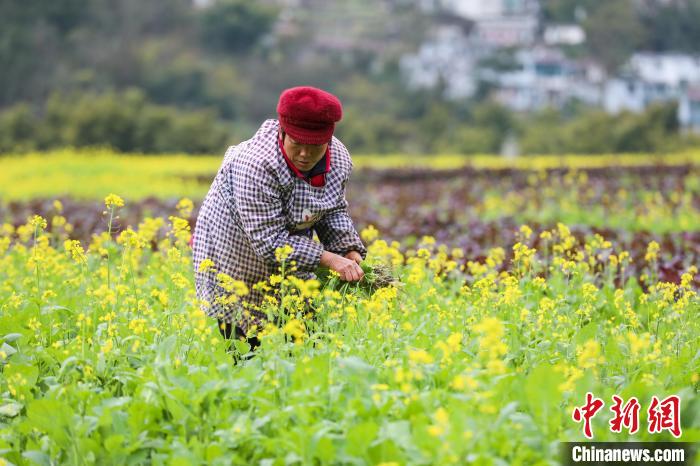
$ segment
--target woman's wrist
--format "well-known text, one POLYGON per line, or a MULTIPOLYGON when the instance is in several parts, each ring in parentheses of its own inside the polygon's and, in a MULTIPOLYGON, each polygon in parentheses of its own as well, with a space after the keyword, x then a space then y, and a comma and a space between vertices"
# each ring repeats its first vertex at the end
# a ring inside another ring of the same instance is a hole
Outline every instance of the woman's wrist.
POLYGON ((320 265, 326 267, 330 268, 330 267, 335 257, 337 255, 329 251, 324 250, 321 255, 320 261, 320 265))

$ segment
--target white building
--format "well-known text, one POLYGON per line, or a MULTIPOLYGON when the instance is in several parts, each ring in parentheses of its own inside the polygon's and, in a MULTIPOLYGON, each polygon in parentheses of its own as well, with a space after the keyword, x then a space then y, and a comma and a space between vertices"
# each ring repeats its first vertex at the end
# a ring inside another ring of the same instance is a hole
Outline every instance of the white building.
POLYGON ((629 72, 637 76, 642 80, 646 82, 661 85, 672 88, 678 88, 684 85, 700 80, 700 56, 694 56, 683 54, 667 53, 669 54, 643 53, 637 53, 631 57, 625 69, 629 72))
POLYGON ((536 0, 440 0, 441 7, 461 16, 477 21, 505 16, 520 15, 528 15, 539 12, 539 2, 536 0))
POLYGON ((494 96, 500 103, 514 110, 521 111, 537 110, 546 107, 560 107, 570 101, 577 100, 592 105, 597 105, 601 102, 600 87, 603 74, 595 69, 594 64, 577 62, 567 59, 560 50, 544 47, 539 47, 529 50, 521 50, 516 53, 517 70, 502 72, 485 71, 482 76, 496 86, 494 96))
POLYGON ((476 38, 485 46, 501 47, 526 46, 532 44, 536 37, 538 22, 539 2, 534 0, 441 0, 440 7, 445 10, 474 22, 476 38))
POLYGON ((433 32, 432 37, 421 45, 417 53, 401 57, 400 66, 409 86, 413 88, 434 88, 440 83, 444 84, 447 96, 453 98, 462 98, 472 96, 476 90, 475 69, 478 58, 473 44, 459 26, 441 26, 433 32))
POLYGON ((494 18, 484 19, 476 22, 475 34, 479 41, 492 47, 504 47, 529 46, 535 42, 538 23, 537 17, 533 15, 523 15, 521 16, 506 16, 498 18, 494 18))
MULTIPOLYGON (((656 102, 675 100, 681 101, 690 86, 700 82, 700 57, 680 54, 665 54, 639 53, 632 56, 624 67, 621 76, 611 79, 606 83, 603 95, 603 106, 607 112, 615 114, 624 111, 642 112, 649 104, 656 102)), ((692 113, 689 108, 692 104, 688 103, 688 115, 692 113)))
POLYGON ((502 16, 504 13, 504 6, 502 1, 498 0, 491 1, 469 0, 443 0, 441 3, 443 8, 451 11, 455 14, 477 21, 482 19, 502 16))
POLYGON ((605 84, 603 92, 603 107, 609 113, 616 114, 623 111, 642 112, 650 104, 656 101, 672 99, 675 96, 666 94, 664 87, 645 82, 638 78, 629 76, 630 77, 619 77, 608 80, 605 84))
POLYGON ((554 24, 546 27, 543 34, 543 39, 546 45, 552 46, 561 45, 579 45, 585 42, 586 35, 584 29, 580 26, 576 24, 554 24))

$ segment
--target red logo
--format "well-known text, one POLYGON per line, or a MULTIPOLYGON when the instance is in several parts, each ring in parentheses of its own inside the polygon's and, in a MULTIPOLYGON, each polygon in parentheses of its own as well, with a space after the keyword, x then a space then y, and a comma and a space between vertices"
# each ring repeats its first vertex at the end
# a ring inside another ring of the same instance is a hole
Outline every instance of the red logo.
MULTIPOLYGON (((653 395, 647 412, 648 418, 648 425, 647 429, 649 433, 660 433, 667 429, 674 437, 679 438, 682 433, 680 422, 680 396, 672 395, 660 400, 653 395)), ((619 395, 612 395, 613 404, 610 408, 614 415, 609 422, 610 432, 621 433, 623 428, 628 430, 631 435, 639 431, 641 405, 636 397, 631 397, 626 403, 619 395)), ((585 405, 575 408, 572 414, 573 420, 578 423, 583 422, 583 434, 589 439, 593 438, 591 421, 604 405, 603 400, 594 396, 591 392, 587 392, 585 405)))
POLYGON ((623 427, 628 429, 629 433, 633 434, 637 432, 639 428, 639 420, 640 404, 636 397, 630 398, 628 402, 623 406, 623 399, 616 395, 613 395, 613 401, 616 403, 609 409, 615 414, 614 418, 610 420, 610 430, 613 432, 620 433, 623 427))
POLYGON ((648 433, 659 433, 667 429, 674 437, 678 438, 681 436, 680 417, 680 397, 674 395, 668 397, 661 401, 655 396, 652 397, 651 405, 648 410, 648 433))
POLYGON ((584 421, 584 426, 583 430, 584 434, 587 438, 593 438, 591 424, 591 420, 604 405, 603 399, 595 398, 591 392, 588 392, 586 396, 586 403, 584 406, 575 408, 572 415, 574 421, 579 422, 584 421))

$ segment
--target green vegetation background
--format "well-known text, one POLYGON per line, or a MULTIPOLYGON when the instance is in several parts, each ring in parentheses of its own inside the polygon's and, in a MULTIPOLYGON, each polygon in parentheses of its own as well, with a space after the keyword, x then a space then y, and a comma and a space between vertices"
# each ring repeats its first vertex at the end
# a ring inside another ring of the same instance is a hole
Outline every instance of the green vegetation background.
MULTIPOLYGON (((0 146, 0 154, 60 148, 105 145, 124 152, 221 153, 226 146, 247 138, 263 119, 273 117, 278 93, 286 87, 310 83, 340 95, 346 114, 336 133, 356 153, 498 153, 504 142, 515 136, 522 153, 669 152, 699 143, 699 138, 679 133, 675 103, 652 106, 645 114, 612 116, 576 103, 562 110, 523 115, 512 113, 489 100, 489 86, 482 82, 474 99, 454 101, 445 98, 442 87, 431 91, 408 91, 397 68, 400 56, 416 49, 438 17, 421 11, 413 2, 317 2, 316 8, 295 10, 286 19, 271 1, 219 0, 207 8, 195 8, 190 0, 29 0, 22 2, 0 1, 0 146), (333 30, 343 29, 347 43, 338 45, 333 30)), ((613 73, 634 50, 696 52, 700 46, 700 0, 687 0, 662 4, 658 2, 543 0, 543 22, 579 22, 590 38, 584 46, 567 50, 570 55, 595 58, 613 73)), ((512 65, 512 51, 505 50, 491 61, 507 68, 512 65)))

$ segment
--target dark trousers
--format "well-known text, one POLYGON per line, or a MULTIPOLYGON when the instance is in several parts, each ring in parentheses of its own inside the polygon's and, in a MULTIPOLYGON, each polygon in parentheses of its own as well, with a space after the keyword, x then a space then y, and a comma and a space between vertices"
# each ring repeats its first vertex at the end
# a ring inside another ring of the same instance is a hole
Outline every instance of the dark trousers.
MULTIPOLYGON (((227 340, 232 339, 245 340, 250 346, 250 352, 249 356, 252 356, 252 352, 261 344, 260 340, 256 337, 247 338, 240 326, 225 322, 217 318, 218 323, 218 327, 221 334, 227 340)), ((316 315, 315 309, 310 300, 307 297, 306 302, 307 310, 312 311, 313 318, 315 319, 316 315)), ((285 334, 285 341, 288 341, 289 337, 285 334)), ((234 352, 234 359, 237 363, 237 357, 234 352)), ((316 343, 313 341, 313 347, 316 348, 316 343)), ((232 344, 228 351, 232 351, 232 344)), ((277 319, 273 320, 277 325, 277 319)))
POLYGON ((244 332, 239 326, 228 323, 218 319, 218 327, 221 334, 225 339, 245 339, 251 347, 251 351, 255 350, 260 344, 260 340, 256 337, 246 338, 244 332))

